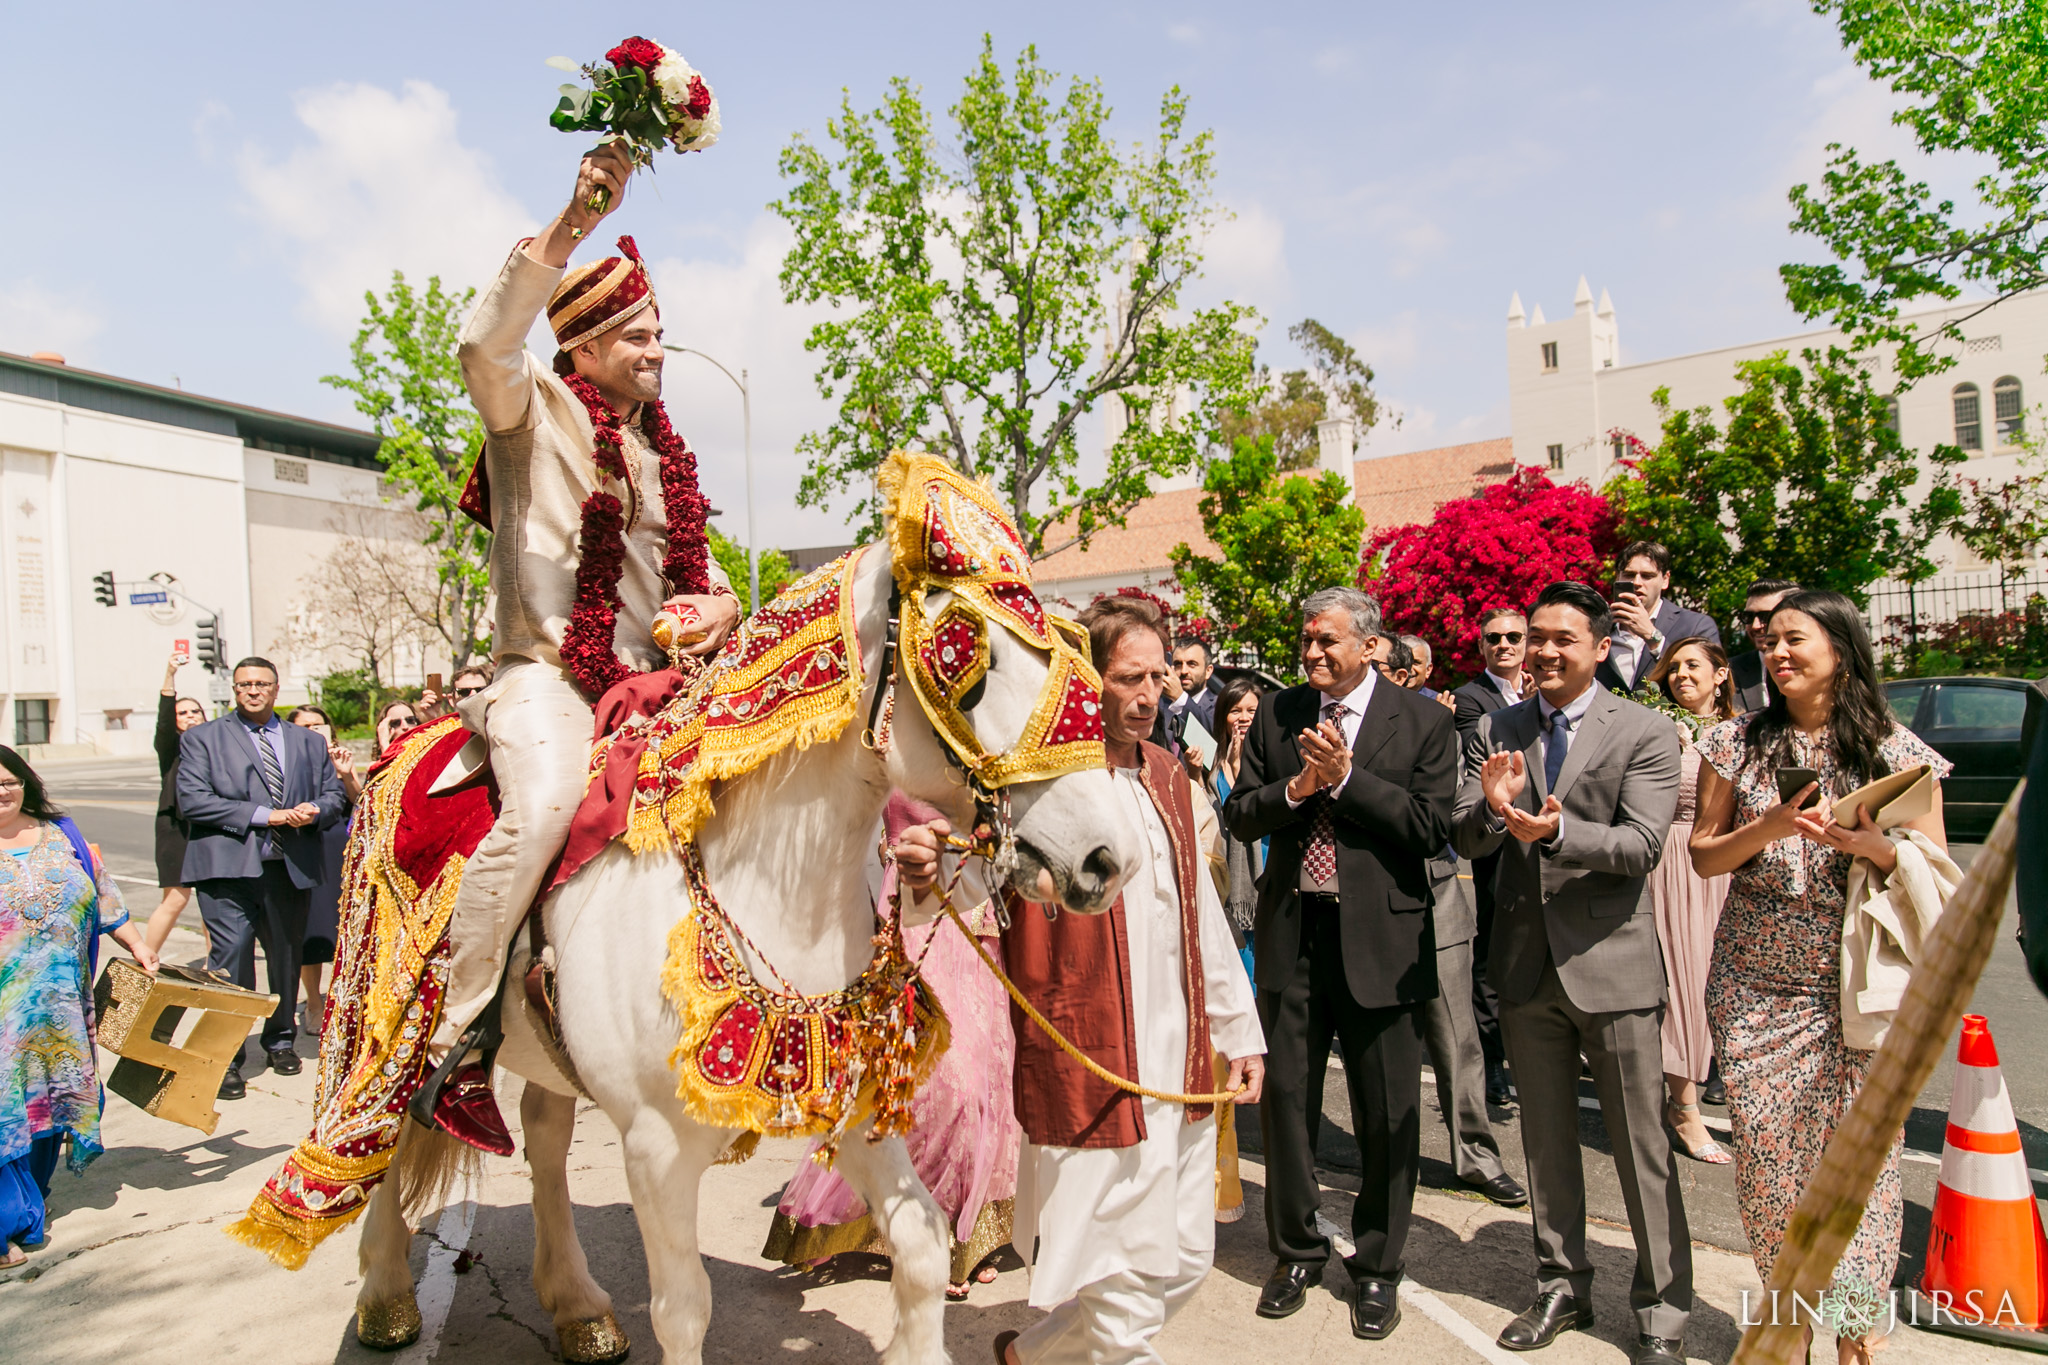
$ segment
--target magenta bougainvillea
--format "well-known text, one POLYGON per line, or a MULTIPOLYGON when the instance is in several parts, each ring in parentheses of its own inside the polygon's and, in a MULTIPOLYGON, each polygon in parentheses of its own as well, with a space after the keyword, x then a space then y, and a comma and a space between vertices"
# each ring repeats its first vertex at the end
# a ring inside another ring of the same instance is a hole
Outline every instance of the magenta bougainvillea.
POLYGON ((1581 484, 1557 485, 1535 467, 1526 465, 1505 481, 1439 506, 1429 522, 1383 529, 1368 541, 1361 564, 1360 585, 1377 596, 1388 628, 1422 637, 1433 645, 1436 665, 1432 687, 1475 675, 1482 669, 1478 638, 1481 616, 1496 605, 1523 608, 1549 583, 1572 579, 1600 586, 1619 547, 1616 513, 1606 498, 1581 484))

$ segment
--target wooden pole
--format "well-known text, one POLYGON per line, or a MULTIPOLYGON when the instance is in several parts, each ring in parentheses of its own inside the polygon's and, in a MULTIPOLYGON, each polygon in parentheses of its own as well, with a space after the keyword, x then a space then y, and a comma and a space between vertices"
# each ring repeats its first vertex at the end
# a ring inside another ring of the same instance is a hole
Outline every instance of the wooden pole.
POLYGON ((1747 1329, 1731 1365, 1789 1365, 1801 1346, 1804 1324, 1792 1321, 1793 1294, 1810 1304, 1827 1287, 1841 1255, 1858 1228, 1869 1195, 1916 1100, 1946 1048, 1992 950, 2013 874, 2019 801, 2026 785, 2023 780, 2013 791, 1986 842, 1937 925, 1864 1086, 1829 1143, 1793 1215, 1763 1303, 1747 1316, 1766 1320, 1747 1329))

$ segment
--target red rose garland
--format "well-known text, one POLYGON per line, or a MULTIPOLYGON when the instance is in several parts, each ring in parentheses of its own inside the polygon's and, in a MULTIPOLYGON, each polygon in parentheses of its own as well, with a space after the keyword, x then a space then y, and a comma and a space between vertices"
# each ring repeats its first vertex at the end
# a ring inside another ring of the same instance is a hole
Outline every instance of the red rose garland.
MULTIPOLYGON (((617 496, 599 488, 581 506, 576 597, 560 650, 562 662, 579 689, 593 702, 634 672, 618 659, 615 646, 616 616, 621 603, 619 588, 625 560, 624 510, 617 496)), ((643 404, 641 428, 658 457, 668 545, 662 569, 671 593, 699 596, 710 591, 708 543, 704 526, 710 505, 699 489, 695 457, 673 430, 659 401, 643 404)), ((592 382, 573 373, 562 380, 584 405, 595 429, 594 463, 601 472, 625 482, 627 474, 618 414, 592 382)))

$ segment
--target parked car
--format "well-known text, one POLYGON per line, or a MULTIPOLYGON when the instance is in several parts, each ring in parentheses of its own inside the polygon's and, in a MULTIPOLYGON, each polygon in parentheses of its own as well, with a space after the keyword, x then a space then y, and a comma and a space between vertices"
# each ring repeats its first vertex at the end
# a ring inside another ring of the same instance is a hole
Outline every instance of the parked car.
POLYGON ((1884 685, 1893 715, 1955 766, 1942 791, 1945 823, 1950 839, 1968 842, 1982 841, 2023 772, 2047 702, 2042 683, 1993 675, 1899 679, 1884 685))

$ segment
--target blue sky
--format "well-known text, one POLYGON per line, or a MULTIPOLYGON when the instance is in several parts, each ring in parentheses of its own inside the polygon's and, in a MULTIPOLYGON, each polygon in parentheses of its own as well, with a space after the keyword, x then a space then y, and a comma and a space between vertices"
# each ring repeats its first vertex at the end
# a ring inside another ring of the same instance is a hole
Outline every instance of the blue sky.
MULTIPOLYGON (((670 336, 753 372, 760 540, 769 545, 843 540, 839 515, 793 508, 796 436, 823 417, 801 346, 806 321, 778 304, 777 151, 797 129, 819 135, 846 87, 867 108, 895 74, 949 104, 987 29, 1004 56, 1031 42, 1053 70, 1101 78, 1123 137, 1144 135, 1168 85, 1189 93, 1193 125, 1216 129, 1217 197, 1237 215, 1212 241, 1205 293, 1253 304, 1268 320, 1261 358, 1287 363, 1286 325, 1312 315, 1358 344, 1404 425, 1372 434, 1368 454, 1507 434, 1503 328, 1509 293, 1563 315, 1581 272, 1615 300, 1625 360, 1643 360, 1795 330, 1774 271, 1816 249, 1786 233, 1785 188, 1817 173, 1830 138, 1890 151, 1886 97, 1848 64, 1831 27, 1797 3, 1570 5, 1144 5, 1111 3, 642 6, 629 11, 528 3, 299 6, 45 6, 8 13, 0 57, 14 112, 0 145, 9 209, 0 219, 0 350, 60 349, 79 365, 329 419, 353 420, 345 400, 317 378, 343 366, 361 293, 397 268, 482 285, 513 241, 559 208, 582 144, 547 127, 559 53, 587 61, 632 30, 679 47, 719 92, 726 135, 709 154, 667 161, 613 222, 655 259, 670 336)), ((686 357, 671 365, 671 413, 702 456, 708 491, 727 510, 741 506, 737 399, 686 357)))

